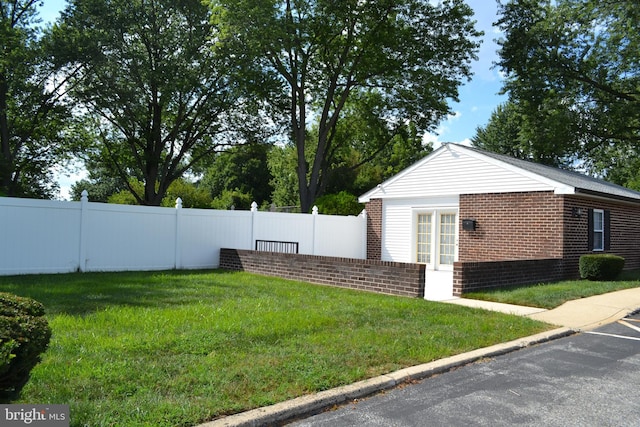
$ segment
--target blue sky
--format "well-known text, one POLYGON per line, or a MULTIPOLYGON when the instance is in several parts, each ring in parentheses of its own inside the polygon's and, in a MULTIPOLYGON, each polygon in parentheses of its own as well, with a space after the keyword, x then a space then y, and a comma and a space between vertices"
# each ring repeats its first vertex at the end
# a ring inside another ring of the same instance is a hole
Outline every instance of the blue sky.
MULTIPOLYGON (((435 149, 443 142, 451 142, 467 144, 474 135, 477 127, 486 125, 491 114, 498 105, 506 100, 506 96, 498 95, 502 85, 499 69, 493 69, 493 64, 497 59, 497 46, 494 40, 499 36, 491 25, 497 20, 497 2, 493 0, 465 0, 474 10, 477 29, 485 32, 478 55, 479 59, 472 64, 473 77, 471 81, 464 84, 459 91, 459 102, 449 104, 454 112, 448 119, 440 123, 435 134, 425 135, 425 140, 432 142, 435 149)), ((40 11, 42 17, 45 22, 54 20, 66 4, 66 0, 44 0, 44 4, 40 11)), ((60 183, 62 187, 67 187, 79 178, 75 175, 69 178, 62 177, 60 183)), ((65 188, 61 196, 65 198, 65 188)))
POLYGON ((477 127, 486 125, 492 113, 498 105, 508 100, 505 95, 498 95, 502 87, 502 82, 498 68, 493 68, 493 64, 498 58, 497 51, 498 47, 494 40, 500 36, 492 25, 497 19, 497 0, 466 0, 467 4, 471 6, 475 12, 476 28, 484 32, 483 41, 478 54, 479 59, 472 64, 473 79, 459 89, 459 102, 449 104, 456 114, 440 124, 437 135, 427 135, 425 139, 432 141, 436 149, 440 142, 452 142, 468 144, 470 139, 474 136, 477 127))

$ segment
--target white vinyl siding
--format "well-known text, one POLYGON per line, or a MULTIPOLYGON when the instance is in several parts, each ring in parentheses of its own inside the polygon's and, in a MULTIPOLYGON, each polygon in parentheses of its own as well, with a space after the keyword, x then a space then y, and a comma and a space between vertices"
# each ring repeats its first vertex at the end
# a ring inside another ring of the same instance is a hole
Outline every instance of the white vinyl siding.
POLYGON ((383 202, 383 221, 382 260, 386 261, 409 262, 416 262, 411 256, 412 248, 411 243, 414 239, 412 233, 412 225, 413 221, 411 208, 402 204, 392 203, 383 202))
MULTIPOLYGON (((457 212, 459 201, 458 195, 449 197, 436 197, 420 199, 384 200, 383 205, 382 260, 413 263, 417 262, 418 244, 418 214, 432 214, 437 211, 457 212)), ((433 264, 436 260, 432 258, 428 263, 433 264)), ((431 222, 437 221, 434 215, 431 222)))
POLYGON ((405 198, 409 199, 435 197, 451 195, 514 192, 545 191, 554 191, 558 190, 557 186, 542 178, 536 179, 536 175, 527 172, 486 157, 481 157, 468 151, 455 147, 448 149, 442 149, 407 169, 378 188, 363 197, 380 198, 387 200, 395 198, 405 198))

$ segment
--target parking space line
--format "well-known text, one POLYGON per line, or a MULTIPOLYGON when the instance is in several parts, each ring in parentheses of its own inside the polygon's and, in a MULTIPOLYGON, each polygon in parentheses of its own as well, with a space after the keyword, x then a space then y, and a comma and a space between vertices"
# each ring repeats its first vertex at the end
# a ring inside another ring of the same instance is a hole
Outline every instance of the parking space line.
POLYGON ((592 331, 586 331, 583 333, 588 334, 598 335, 614 337, 618 338, 631 340, 640 341, 640 338, 635 337, 631 337, 613 334, 604 333, 592 331))
POLYGON ((619 320, 617 323, 628 327, 639 332, 640 332, 640 327, 638 327, 629 323, 628 323, 624 320, 629 320, 627 319, 623 320, 619 320))

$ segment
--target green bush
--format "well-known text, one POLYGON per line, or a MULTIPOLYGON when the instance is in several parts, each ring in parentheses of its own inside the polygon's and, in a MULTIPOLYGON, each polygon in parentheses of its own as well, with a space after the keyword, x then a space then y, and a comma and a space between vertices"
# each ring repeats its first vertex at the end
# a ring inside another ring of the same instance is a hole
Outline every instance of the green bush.
POLYGON ((360 204, 357 197, 345 191, 338 192, 340 193, 326 195, 319 197, 315 202, 316 206, 318 207, 319 213, 330 215, 359 215, 364 208, 364 205, 360 204))
POLYGON ((233 190, 225 190, 219 195, 213 199, 210 205, 213 209, 223 210, 227 210, 232 208, 238 210, 250 210, 253 202, 251 195, 247 193, 244 193, 237 189, 233 190))
POLYGON ((25 298, 6 293, 0 293, 0 401, 6 402, 16 398, 28 380, 31 370, 40 360, 40 356, 47 348, 51 335, 51 330, 44 316, 44 308, 42 304, 29 298, 25 298))
POLYGON ((591 280, 613 280, 619 275, 623 268, 625 262, 624 258, 616 255, 608 254, 588 254, 586 255, 582 255, 579 260, 579 269, 581 278, 591 280))

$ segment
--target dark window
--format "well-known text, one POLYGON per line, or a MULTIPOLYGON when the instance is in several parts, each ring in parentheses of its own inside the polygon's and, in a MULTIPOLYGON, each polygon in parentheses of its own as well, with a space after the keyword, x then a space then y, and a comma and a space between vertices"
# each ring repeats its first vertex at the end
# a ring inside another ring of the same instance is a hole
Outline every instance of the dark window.
POLYGON ((610 211, 601 209, 590 209, 588 216, 588 245, 590 251, 607 251, 610 247, 610 211))

